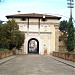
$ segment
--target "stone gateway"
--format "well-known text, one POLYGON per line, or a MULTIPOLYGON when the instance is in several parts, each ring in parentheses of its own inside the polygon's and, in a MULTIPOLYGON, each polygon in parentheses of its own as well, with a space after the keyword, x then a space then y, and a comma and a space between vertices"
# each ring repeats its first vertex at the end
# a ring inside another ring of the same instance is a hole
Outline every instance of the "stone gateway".
POLYGON ((45 54, 49 54, 53 52, 54 51, 59 51, 59 21, 61 18, 62 17, 57 17, 57 16, 42 14, 33 13, 29 14, 21 14, 9 15, 5 16, 8 17, 6 18, 10 20, 14 19, 17 23, 19 26, 19 30, 23 32, 25 36, 25 40, 23 46, 23 54, 34 53, 41 54, 41 55, 45 54))

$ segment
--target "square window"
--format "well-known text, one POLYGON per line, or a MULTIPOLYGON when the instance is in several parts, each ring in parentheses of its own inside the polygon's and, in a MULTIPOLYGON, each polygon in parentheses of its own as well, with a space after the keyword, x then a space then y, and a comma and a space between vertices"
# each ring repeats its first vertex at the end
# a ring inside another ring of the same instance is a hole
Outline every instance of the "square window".
POLYGON ((26 18, 22 17, 24 18, 21 18, 21 21, 26 21, 26 18))
POLYGON ((46 18, 42 18, 42 21, 46 21, 47 19, 46 18))

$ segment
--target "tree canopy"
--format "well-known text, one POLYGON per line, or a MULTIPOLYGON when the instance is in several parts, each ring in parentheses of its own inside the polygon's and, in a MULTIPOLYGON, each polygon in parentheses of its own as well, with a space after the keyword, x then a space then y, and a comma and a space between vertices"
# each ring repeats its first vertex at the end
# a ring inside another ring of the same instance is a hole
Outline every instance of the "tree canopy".
POLYGON ((69 52, 74 50, 74 42, 75 44, 74 39, 74 26, 73 25, 72 18, 70 18, 68 24, 68 31, 67 44, 67 49, 69 52))
MULTIPOLYGON (((75 29, 73 25, 72 18, 70 18, 69 21, 66 21, 64 20, 60 22, 60 28, 59 26, 60 31, 65 35, 61 36, 61 37, 65 36, 65 43, 67 47, 67 49, 69 52, 74 50, 75 37, 75 29)), ((63 37, 63 39, 64 39, 64 38, 63 37)))
POLYGON ((24 34, 18 30, 19 28, 19 27, 15 21, 14 20, 10 20, 12 21, 9 21, 5 24, 1 24, 0 27, 0 48, 5 48, 10 50, 14 48, 14 47, 18 48, 22 47, 21 46, 24 42, 24 34))
POLYGON ((68 22, 65 20, 64 20, 60 22, 60 28, 59 26, 60 31, 64 32, 65 30, 65 33, 68 29, 68 22))

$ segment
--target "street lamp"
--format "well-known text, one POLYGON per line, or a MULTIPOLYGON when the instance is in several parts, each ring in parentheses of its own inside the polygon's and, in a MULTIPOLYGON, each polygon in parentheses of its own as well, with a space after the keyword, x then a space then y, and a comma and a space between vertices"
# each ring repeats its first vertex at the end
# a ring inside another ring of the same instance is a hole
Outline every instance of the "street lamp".
POLYGON ((45 15, 43 15, 44 20, 45 19, 45 15))

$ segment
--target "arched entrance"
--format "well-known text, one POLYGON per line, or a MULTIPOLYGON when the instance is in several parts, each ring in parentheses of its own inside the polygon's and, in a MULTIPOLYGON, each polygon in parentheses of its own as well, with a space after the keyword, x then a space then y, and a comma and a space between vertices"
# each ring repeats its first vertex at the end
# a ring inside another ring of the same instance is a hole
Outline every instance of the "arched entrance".
POLYGON ((31 38, 28 42, 28 53, 39 54, 39 41, 35 38, 31 38))

